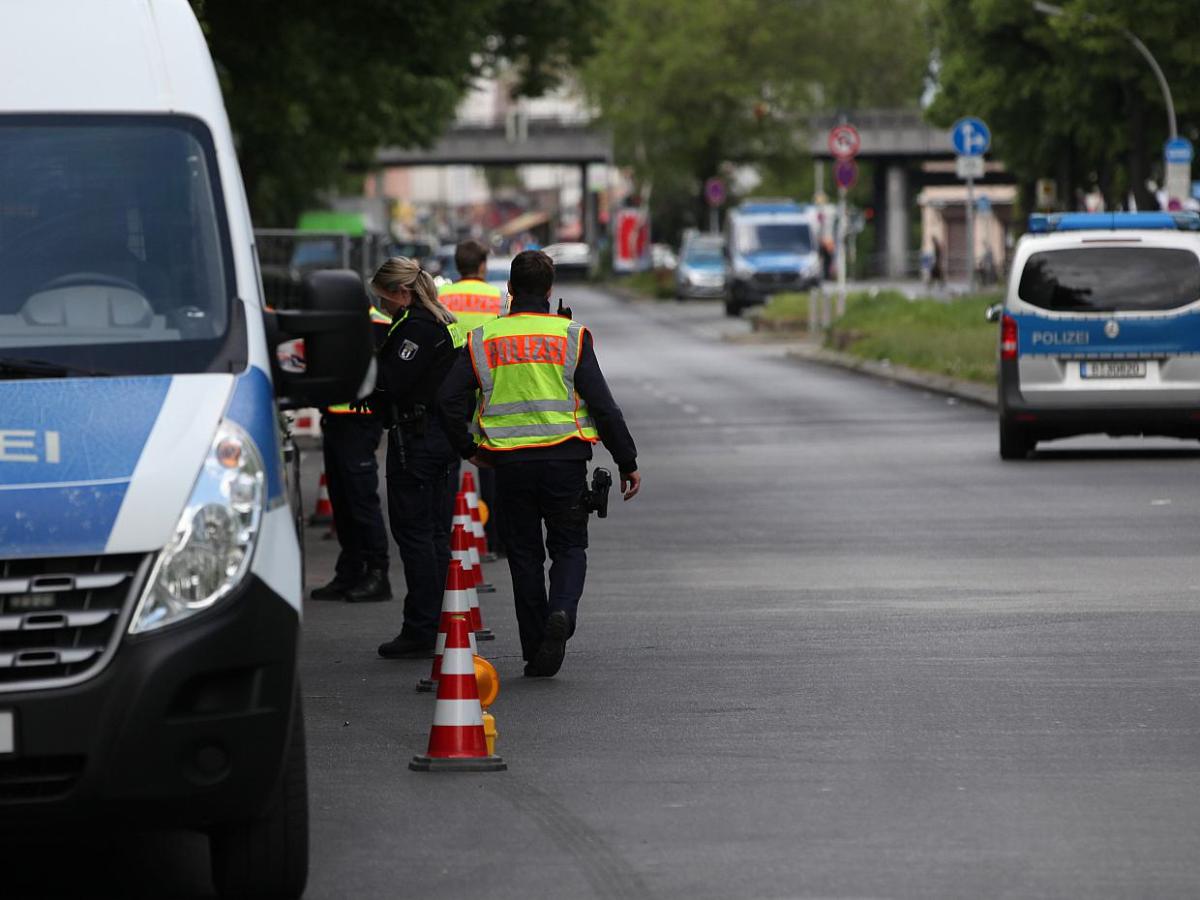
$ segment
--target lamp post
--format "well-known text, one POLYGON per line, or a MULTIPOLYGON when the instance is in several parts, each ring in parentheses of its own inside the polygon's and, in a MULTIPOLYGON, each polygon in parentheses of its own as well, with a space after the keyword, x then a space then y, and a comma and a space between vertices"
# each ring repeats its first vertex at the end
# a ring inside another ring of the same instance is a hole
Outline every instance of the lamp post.
MULTIPOLYGON (((1167 112, 1169 136, 1172 140, 1178 136, 1175 110, 1170 89, 1164 74, 1153 55, 1144 43, 1128 29, 1120 28, 1120 32, 1138 51, 1150 66, 1160 86, 1167 112)), ((1050 17, 1057 17, 1065 14, 1065 10, 1060 6, 1038 0, 1033 0, 1033 8, 1038 12, 1050 17)), ((1084 13, 1081 17, 1086 21, 1096 21, 1096 16, 1084 13)))

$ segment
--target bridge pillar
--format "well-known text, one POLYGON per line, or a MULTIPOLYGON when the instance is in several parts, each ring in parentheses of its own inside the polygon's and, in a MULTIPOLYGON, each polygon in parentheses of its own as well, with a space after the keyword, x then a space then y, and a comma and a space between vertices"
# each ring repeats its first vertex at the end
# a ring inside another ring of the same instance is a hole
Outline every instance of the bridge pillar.
POLYGON ((889 162, 886 167, 886 207, 884 219, 885 235, 886 270, 889 277, 899 278, 908 274, 909 232, 908 173, 903 162, 889 162))

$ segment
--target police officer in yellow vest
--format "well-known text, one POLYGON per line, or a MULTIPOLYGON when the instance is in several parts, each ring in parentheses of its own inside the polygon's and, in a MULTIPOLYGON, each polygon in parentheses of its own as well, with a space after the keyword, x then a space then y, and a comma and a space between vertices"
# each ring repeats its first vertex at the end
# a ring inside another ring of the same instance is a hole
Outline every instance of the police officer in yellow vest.
POLYGON ((472 330, 465 350, 447 376, 438 399, 444 429, 459 454, 483 465, 495 465, 498 495, 505 512, 503 524, 526 676, 551 677, 561 668, 567 640, 573 632, 586 573, 587 512, 581 503, 593 444, 602 441, 619 468, 622 496, 628 501, 641 489, 634 442, 599 367, 588 330, 570 319, 550 314, 549 300, 554 278, 554 263, 541 251, 526 251, 513 258, 508 289, 512 298, 509 313, 472 330), (474 422, 479 444, 468 430, 465 417, 476 391, 482 396, 474 422), (551 560, 548 593, 544 568, 547 550, 551 560))
MULTIPOLYGON (((326 409, 322 419, 324 466, 337 539, 340 547, 333 581, 310 592, 312 600, 345 600, 351 602, 386 601, 392 597, 388 575, 388 539, 381 511, 376 453, 384 431, 379 421, 360 405, 339 404, 326 409)), ((372 305, 370 314, 377 347, 381 345, 391 324, 391 317, 372 305)))
POLYGON ((484 280, 486 270, 487 248, 477 240, 466 240, 456 246, 454 258, 460 277, 455 283, 442 285, 438 292, 441 303, 454 314, 457 320, 450 328, 458 347, 465 344, 467 334, 475 328, 500 315, 503 307, 503 295, 499 287, 488 283, 484 280))
MULTIPOLYGON (((464 346, 469 332, 502 314, 504 297, 501 289, 485 280, 488 250, 480 241, 469 239, 459 243, 455 249, 454 260, 460 279, 452 284, 444 284, 439 289, 439 300, 454 313, 457 320, 450 328, 457 346, 464 346)), ((479 472, 479 494, 491 511, 485 526, 489 547, 498 552, 503 552, 503 543, 497 527, 502 517, 501 506, 496 502, 494 472, 483 467, 479 472)), ((447 513, 452 516, 460 467, 454 466, 451 473, 452 484, 447 492, 451 506, 447 513)))

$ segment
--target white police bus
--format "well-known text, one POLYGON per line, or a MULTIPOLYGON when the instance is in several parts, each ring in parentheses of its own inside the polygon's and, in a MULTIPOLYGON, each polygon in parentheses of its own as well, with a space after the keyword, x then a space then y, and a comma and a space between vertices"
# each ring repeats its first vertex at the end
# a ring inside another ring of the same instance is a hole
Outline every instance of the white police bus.
POLYGON ((1024 459, 1040 441, 1088 433, 1200 438, 1200 214, 1150 212, 1146 213, 1070 213, 1032 216, 1029 231, 1017 246, 1005 301, 989 312, 989 318, 999 318, 999 442, 1002 459, 1024 459))
POLYGON ((725 299, 726 314, 737 317, 748 306, 764 303, 769 296, 777 292, 810 290, 821 283, 821 266, 818 248, 818 216, 815 207, 784 199, 751 199, 740 204, 729 212, 726 221, 726 252, 729 262, 728 288, 725 299))
MULTIPOLYGON (((57 0, 0 4, 0 56, 15 75, 0 81, 0 622, 0 834, 81 823, 195 828, 210 835, 213 880, 221 897, 290 898, 302 894, 307 870, 305 747, 297 672, 303 558, 277 407, 321 405, 359 397, 373 385, 367 298, 360 278, 349 271, 310 274, 291 310, 264 309, 250 216, 218 82, 202 32, 186 0, 57 0)), ((72 865, 71 846, 61 847, 63 865, 72 865)))

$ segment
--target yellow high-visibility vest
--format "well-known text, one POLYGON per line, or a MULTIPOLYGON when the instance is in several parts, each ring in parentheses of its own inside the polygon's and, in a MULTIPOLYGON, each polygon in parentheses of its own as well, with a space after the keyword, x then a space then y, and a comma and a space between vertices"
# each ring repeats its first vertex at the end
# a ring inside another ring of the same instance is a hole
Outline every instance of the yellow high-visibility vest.
POLYGON ((575 438, 595 443, 599 434, 582 398, 575 392, 574 379, 585 331, 581 324, 557 315, 529 313, 508 314, 471 331, 467 344, 482 396, 475 423, 483 448, 498 451, 550 446, 575 438))
POLYGON ((500 315, 503 309, 503 292, 497 287, 479 279, 467 278, 451 284, 442 285, 439 289, 439 299, 455 316, 457 321, 448 326, 456 348, 465 345, 467 333, 500 315))
MULTIPOLYGON (((374 306, 373 304, 370 309, 370 318, 372 325, 379 326, 388 326, 392 325, 392 318, 374 306)), ((327 407, 326 412, 330 414, 341 415, 368 415, 371 413, 361 412, 358 410, 352 409, 348 403, 344 403, 327 407)))

